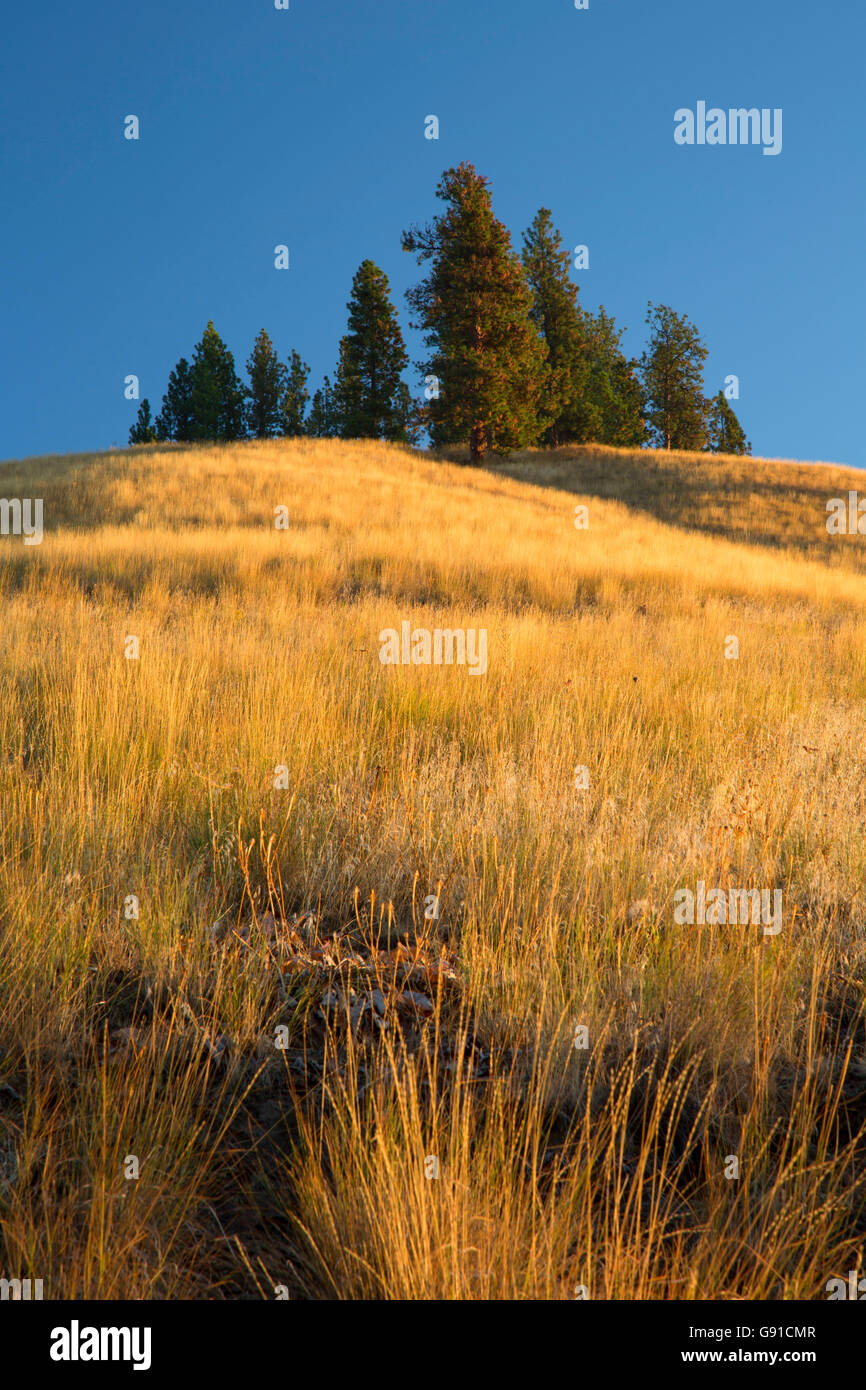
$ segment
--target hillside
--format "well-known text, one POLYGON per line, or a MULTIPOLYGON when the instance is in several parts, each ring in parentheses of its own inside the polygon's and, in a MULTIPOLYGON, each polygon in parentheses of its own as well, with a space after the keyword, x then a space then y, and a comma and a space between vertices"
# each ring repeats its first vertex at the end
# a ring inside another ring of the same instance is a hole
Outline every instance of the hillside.
POLYGON ((826 1279, 854 1267, 864 1238, 866 763, 866 537, 827 535, 826 501, 864 488, 865 474, 832 466, 587 448, 523 454, 480 471, 385 444, 280 440, 217 448, 166 446, 0 464, 3 496, 44 499, 42 545, 0 536, 0 973, 0 1263, 44 1276, 55 1297, 290 1297, 525 1298, 823 1298, 826 1279), (676 921, 677 894, 700 883, 724 892, 782 891, 781 925, 676 921), (382 664, 382 632, 486 632, 486 665, 382 664))

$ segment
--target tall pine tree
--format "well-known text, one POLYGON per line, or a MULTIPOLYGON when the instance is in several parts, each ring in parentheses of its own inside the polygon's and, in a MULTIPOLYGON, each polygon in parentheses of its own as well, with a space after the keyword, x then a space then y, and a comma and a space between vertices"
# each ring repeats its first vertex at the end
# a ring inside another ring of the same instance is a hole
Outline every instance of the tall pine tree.
POLYGON ((589 370, 583 400, 579 402, 576 412, 580 426, 585 432, 577 437, 621 447, 639 447, 645 442, 646 434, 644 391, 638 373, 639 362, 626 358, 621 346, 622 332, 616 328, 614 319, 600 306, 598 315, 585 314, 589 370))
POLYGON ((550 403, 556 415, 542 442, 554 447, 571 442, 594 442, 630 446, 644 442, 643 390, 636 375, 637 363, 628 360, 621 349, 621 334, 602 306, 597 316, 579 307, 577 286, 570 281, 571 258, 547 208, 541 208, 524 236, 523 263, 534 296, 532 318, 548 346, 551 371, 550 403))
POLYGON ((409 361, 386 275, 368 258, 360 266, 353 279, 351 296, 347 306, 349 313, 347 334, 340 341, 338 366, 334 386, 334 405, 340 435, 345 438, 379 438, 389 440, 406 440, 408 422, 405 415, 406 388, 400 376, 409 361))
POLYGON ((174 440, 180 442, 192 440, 192 374, 189 362, 182 357, 170 374, 167 389, 163 398, 160 412, 156 419, 157 437, 161 440, 174 440))
POLYGON ((651 329, 650 341, 641 358, 641 369, 647 401, 647 419, 654 433, 654 440, 663 448, 690 451, 702 449, 706 439, 706 405, 703 393, 703 364, 708 353, 696 327, 686 317, 663 305, 654 305, 650 301, 646 320, 651 329))
POLYGON ((542 441, 554 447, 565 443, 593 437, 587 418, 587 402, 589 361, 584 318, 577 303, 578 288, 570 279, 570 254, 563 246, 561 235, 553 225, 551 210, 541 208, 523 238, 523 264, 533 295, 532 319, 548 347, 550 372, 548 404, 556 414, 542 441))
POLYGON ((288 362, 288 366, 284 368, 283 389, 280 402, 280 429, 283 436, 290 437, 297 437, 306 433, 305 421, 304 417, 309 394, 307 383, 310 371, 308 364, 303 361, 297 351, 293 349, 288 362))
POLYGON ((233 356, 209 320, 201 340, 194 349, 192 365, 192 431, 194 439, 217 441, 231 441, 243 438, 245 433, 243 388, 236 374, 233 356))
POLYGON ((420 264, 431 262, 428 277, 406 295, 431 352, 429 359, 417 365, 425 377, 436 377, 439 393, 428 402, 429 432, 433 444, 468 440, 472 461, 481 460, 487 451, 506 452, 535 443, 551 423, 554 414, 544 406, 550 383, 546 348, 531 318, 533 298, 520 261, 512 247, 508 231, 493 213, 488 182, 468 162, 445 172, 435 193, 447 209, 425 228, 413 227, 402 235, 403 250, 415 253, 420 264))
POLYGON ((261 329, 255 341, 251 355, 246 364, 250 385, 245 391, 246 403, 245 411, 248 431, 254 438, 261 439, 269 438, 281 432, 282 414, 282 401, 285 389, 286 369, 279 359, 270 337, 265 330, 261 329))

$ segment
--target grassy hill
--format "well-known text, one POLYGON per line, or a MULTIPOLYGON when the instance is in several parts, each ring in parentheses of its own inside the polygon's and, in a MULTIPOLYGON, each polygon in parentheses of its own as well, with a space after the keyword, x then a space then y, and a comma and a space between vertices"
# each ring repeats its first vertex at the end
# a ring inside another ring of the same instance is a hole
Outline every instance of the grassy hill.
POLYGON ((826 1279, 854 1267, 864 1238, 866 763, 866 538, 826 534, 826 501, 864 487, 864 474, 832 466, 589 448, 527 453, 480 471, 385 444, 284 440, 214 448, 165 446, 0 465, 2 496, 44 498, 43 544, 0 537, 0 1273, 44 1278, 47 1297, 302 1297, 519 1298, 823 1298, 826 1279), (758 924, 678 924, 675 894, 697 886, 783 891, 782 929, 771 935, 758 924), (381 664, 380 632, 412 628, 487 630, 487 667, 381 664))

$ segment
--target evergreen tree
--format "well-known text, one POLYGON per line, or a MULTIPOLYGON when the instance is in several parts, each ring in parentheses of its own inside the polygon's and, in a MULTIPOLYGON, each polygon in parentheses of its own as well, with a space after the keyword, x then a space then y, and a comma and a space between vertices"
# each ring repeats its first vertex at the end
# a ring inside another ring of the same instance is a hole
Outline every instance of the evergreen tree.
POLYGON ((246 403, 246 421, 249 432, 254 438, 261 439, 269 438, 281 432, 282 418, 282 404, 286 383, 286 369, 279 359, 269 336, 263 328, 256 338, 252 353, 245 366, 251 383, 245 391, 246 403))
POLYGON ((751 455, 751 444, 747 439, 736 414, 722 390, 721 390, 707 402, 708 412, 708 436, 706 450, 713 452, 738 455, 751 455))
POLYGON ((314 393, 308 418, 306 424, 306 431, 309 436, 318 437, 335 437, 337 433, 336 424, 333 407, 333 392, 329 377, 325 374, 323 386, 314 393))
POLYGON ((130 445, 153 443, 157 438, 157 432, 154 424, 151 420, 149 400, 145 397, 140 403, 135 423, 130 429, 129 440, 130 445))
POLYGON ((523 238, 523 266, 533 294, 532 321, 548 346, 550 373, 548 405, 556 414, 542 441, 551 446, 594 437, 586 422, 589 363, 584 317, 577 303, 578 288, 570 281, 570 253, 563 247, 561 235, 553 226, 551 211, 541 208, 523 238))
POLYGON ((645 442, 646 432, 644 391, 637 373, 639 363, 625 357, 621 347, 622 332, 616 329, 615 321, 601 306, 597 315, 586 314, 585 319, 589 368, 583 401, 577 403, 574 413, 581 432, 575 437, 621 447, 639 447, 645 442))
POLYGON ((360 266, 354 277, 348 308, 348 332, 340 341, 338 366, 334 386, 334 403, 339 433, 343 438, 363 438, 406 439, 406 426, 402 411, 403 399, 401 374, 409 361, 395 308, 390 298, 388 277, 368 258, 360 266))
POLYGON ((280 432, 285 437, 297 437, 306 433, 304 417, 309 394, 306 384, 309 376, 310 368, 301 358, 297 351, 293 349, 287 367, 283 368, 283 389, 280 401, 280 432))
POLYGON ((613 318, 601 308, 596 317, 580 308, 577 287, 570 281, 570 254, 563 246, 561 235, 553 226, 550 210, 542 207, 524 237, 523 264, 534 295, 532 318, 548 346, 552 380, 549 402, 557 413, 543 441, 553 447, 566 443, 592 441, 625 446, 641 445, 645 436, 642 387, 636 373, 637 363, 626 359, 613 318))
POLYGON ((429 432, 434 445, 468 439, 472 461, 482 459, 487 451, 506 452, 535 443, 549 426, 555 412, 545 410, 544 400, 551 384, 546 348, 531 318, 533 298, 519 258, 513 250, 507 229, 493 215, 488 181, 478 175, 472 165, 465 163, 444 173, 435 195, 446 204, 446 211, 425 228, 414 227, 402 235, 403 250, 415 253, 419 263, 431 262, 429 276, 406 295, 432 355, 418 366, 423 375, 437 378, 440 394, 428 402, 429 432))
POLYGON ((647 418, 658 444, 666 449, 701 450, 706 438, 706 406, 703 394, 703 363, 708 353, 695 326, 669 307, 650 303, 646 320, 651 327, 650 342, 641 359, 641 368, 647 401, 647 418))
POLYGON ((425 406, 413 399, 407 384, 401 380, 396 399, 396 413, 399 424, 400 432, 396 437, 414 446, 418 446, 422 434, 427 426, 427 414, 425 406))
POLYGON ((192 439, 192 375, 189 363, 182 357, 170 375, 166 392, 163 398, 161 411, 156 420, 157 439, 184 442, 192 439))
POLYGON ((201 340, 194 349, 192 365, 192 432, 195 439, 218 441, 229 441, 244 438, 244 392, 235 370, 233 357, 210 320, 201 340))

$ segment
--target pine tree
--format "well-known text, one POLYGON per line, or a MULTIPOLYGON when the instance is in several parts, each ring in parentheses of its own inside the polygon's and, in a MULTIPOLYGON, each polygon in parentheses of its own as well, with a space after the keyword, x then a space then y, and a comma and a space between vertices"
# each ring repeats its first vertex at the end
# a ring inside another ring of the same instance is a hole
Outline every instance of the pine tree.
POLYGON ((390 440, 406 439, 406 427, 402 409, 401 374, 409 361, 386 275, 368 258, 360 266, 353 279, 351 296, 348 305, 348 332, 340 341, 338 366, 334 386, 334 405, 340 435, 345 438, 382 438, 390 440))
POLYGON ((161 411, 156 420, 156 430, 158 439, 185 442, 192 439, 192 375, 188 361, 182 357, 170 375, 166 392, 163 398, 161 411))
POLYGON ((701 450, 706 438, 706 405, 703 394, 703 363, 708 353, 695 326, 669 307, 650 303, 646 320, 651 327, 650 342, 641 359, 641 368, 647 400, 647 418, 658 444, 666 449, 701 450))
POLYGON ((426 427, 427 413, 424 405, 412 398, 408 385, 401 381, 398 390, 395 409, 400 432, 396 437, 413 446, 417 446, 426 427))
POLYGON ((644 391, 637 373, 639 364, 635 360, 626 358, 621 347, 622 331, 617 330, 614 319, 601 306, 597 315, 587 314, 585 318, 589 368, 583 401, 577 404, 577 422, 583 432, 575 437, 621 447, 639 447, 645 442, 646 432, 644 391))
POLYGON ((306 423, 306 433, 313 437, 335 437, 337 433, 333 407, 333 392, 329 377, 325 374, 323 386, 314 393, 309 414, 306 423))
POLYGON ((245 411, 247 427, 253 437, 259 439, 269 438, 281 432, 282 418, 282 403, 286 385, 286 368, 280 361, 269 336, 265 330, 261 329, 255 341, 252 353, 245 366, 251 383, 245 391, 246 403, 245 411))
POLYGON ((751 455, 751 443, 748 441, 736 414, 722 390, 721 390, 707 402, 708 414, 708 434, 706 450, 712 452, 739 455, 751 455))
POLYGON ((309 394, 306 386, 310 371, 308 364, 303 361, 297 351, 293 349, 288 362, 288 366, 284 367, 283 390, 280 401, 280 433, 286 437, 297 437, 307 433, 304 417, 309 394))
POLYGON ((542 441, 554 447, 564 443, 596 441, 613 445, 636 446, 644 442, 643 391, 636 373, 637 363, 626 358, 621 347, 621 334, 602 306, 597 316, 580 308, 577 287, 570 281, 570 254, 563 246, 561 234, 554 228, 550 211, 542 207, 524 237, 523 264, 534 295, 532 318, 550 350, 551 390, 549 401, 557 415, 542 441))
POLYGON ((603 307, 596 316, 581 309, 577 299, 577 286, 570 283, 571 258, 547 208, 542 206, 524 237, 523 265, 535 299, 531 317, 548 346, 551 382, 549 402, 557 414, 543 440, 554 448, 561 443, 593 441, 613 445, 641 445, 645 437, 644 398, 635 361, 628 360, 621 349, 621 333, 603 307))
POLYGON ((140 404, 135 423, 130 429, 129 440, 130 445, 153 443, 157 438, 157 432, 154 424, 151 420, 150 404, 148 398, 143 398, 140 404))
POLYGON ((244 438, 244 392, 235 370, 233 356, 209 321, 201 340, 194 349, 192 365, 192 434, 195 439, 218 441, 229 441, 244 438))
POLYGON ((477 174, 467 162, 445 172, 435 193, 447 209, 426 228, 413 227, 402 235, 403 250, 415 253, 419 263, 431 262, 429 276, 406 295, 432 355, 418 366, 424 376, 436 377, 440 394, 429 401, 429 434, 434 445, 468 439, 472 461, 481 460, 488 449, 503 453, 535 443, 549 426, 554 414, 545 410, 544 401, 550 385, 547 350, 532 321, 533 296, 506 227, 493 215, 488 181, 477 174))
POLYGON ((578 288, 570 279, 570 254, 563 246, 561 234, 553 227, 551 211, 541 207, 530 227, 524 234, 522 263, 533 294, 531 317, 549 349, 550 383, 547 403, 556 414, 542 442, 554 447, 568 442, 592 438, 586 419, 589 361, 584 317, 577 303, 578 288))

